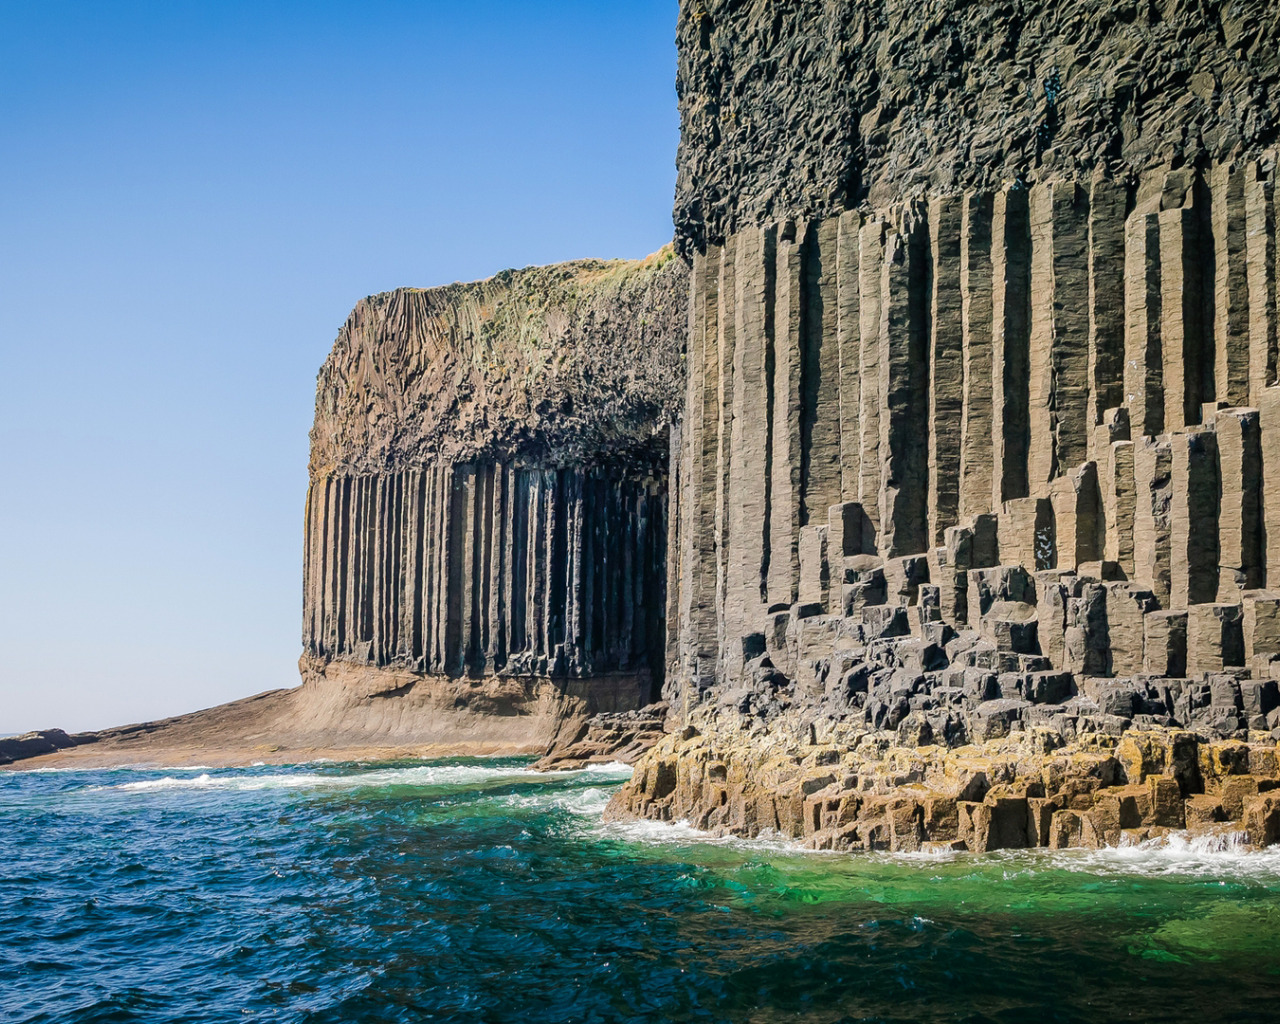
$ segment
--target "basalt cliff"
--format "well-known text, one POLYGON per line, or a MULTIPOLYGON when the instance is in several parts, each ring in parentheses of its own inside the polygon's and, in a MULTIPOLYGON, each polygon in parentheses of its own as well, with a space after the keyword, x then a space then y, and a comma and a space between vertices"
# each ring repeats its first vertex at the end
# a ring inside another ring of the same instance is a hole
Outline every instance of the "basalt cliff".
POLYGON ((673 650, 664 695, 672 709, 669 734, 646 756, 609 811, 739 834, 779 833, 820 848, 920 850, 1121 844, 1188 828, 1272 843, 1280 838, 1280 386, 1277 375, 1276 155, 1280 92, 1280 9, 1266 0, 792 3, 683 2, 678 77, 683 126, 676 214, 677 246, 692 262, 686 403, 672 476, 673 650))
POLYGON ((552 754, 552 764, 635 757, 662 735, 661 693, 667 645, 668 462, 684 384, 682 358, 689 295, 688 266, 667 247, 644 261, 590 260, 505 272, 485 281, 427 289, 403 288, 358 302, 318 376, 305 520, 302 685, 163 721, 71 736, 57 730, 0 740, 0 764, 39 756, 44 764, 223 763, 489 754, 552 754))
MULTIPOLYGON (((1084 847, 1156 840, 1178 829, 1261 845, 1280 841, 1280 327, 1276 173, 1280 126, 1280 9, 1270 0, 989 1, 682 0, 677 35, 681 122, 673 249, 639 263, 589 261, 508 273, 482 283, 376 295, 356 306, 319 377, 307 510, 302 687, 263 699, 306 741, 413 751, 552 751, 548 765, 644 753, 608 811, 742 835, 779 834, 825 849, 1084 847)), ((246 701, 228 731, 264 717, 246 701)))
POLYGON ((405 289, 365 299, 353 310, 319 376, 306 513, 303 690, 381 708, 390 719, 373 728, 437 745, 487 744, 538 754, 587 738, 589 720, 600 712, 614 716, 606 733, 651 734, 661 718, 637 713, 660 696, 666 645, 667 472, 671 420, 678 414, 688 290, 688 267, 667 248, 644 262, 586 261, 505 273, 481 283, 424 290, 405 289))

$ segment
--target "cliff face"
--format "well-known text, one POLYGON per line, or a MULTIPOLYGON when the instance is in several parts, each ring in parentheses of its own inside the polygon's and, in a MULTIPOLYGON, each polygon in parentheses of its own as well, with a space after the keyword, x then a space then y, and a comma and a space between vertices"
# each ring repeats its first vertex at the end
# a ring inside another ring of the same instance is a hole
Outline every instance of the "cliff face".
POLYGON ((1280 589, 1280 522, 1280 388, 1277 384, 1277 204, 1273 142, 1279 109, 1276 6, 1266 3, 798 4, 684 3, 680 20, 682 139, 676 226, 693 259, 686 409, 675 492, 677 664, 665 692, 683 728, 652 752, 614 810, 746 833, 776 828, 820 846, 915 849, 927 841, 975 848, 1117 842, 1188 824, 1247 830, 1256 843, 1280 839, 1280 801, 1262 794, 1280 784, 1280 589))
POLYGON ((665 469, 668 424, 678 413, 683 390, 682 347, 687 324, 687 270, 667 247, 644 261, 590 260, 504 272, 484 281, 426 289, 402 289, 365 298, 352 311, 318 377, 310 465, 312 479, 333 473, 379 473, 418 467, 432 461, 521 461, 550 469, 621 460, 665 469))
POLYGON ((571 741, 592 712, 636 709, 657 697, 665 656, 666 497, 669 432, 682 382, 681 353, 687 322, 687 267, 667 249, 643 262, 587 261, 504 273, 484 282, 424 290, 405 289, 365 299, 353 310, 319 376, 306 519, 303 673, 309 688, 342 691, 420 709, 421 714, 396 714, 399 729, 429 735, 442 724, 435 707, 468 708, 471 741, 497 731, 523 749, 543 749, 554 737, 571 741), (512 737, 511 715, 525 717, 512 737))
POLYGON ((302 684, 179 717, 69 737, 55 729, 0 743, 0 762, 39 756, 47 763, 87 766, 148 762, 169 765, 549 753, 560 766, 598 759, 632 759, 662 735, 662 707, 651 707, 664 678, 666 653, 667 501, 669 450, 684 384, 683 351, 687 329, 688 267, 667 248, 644 261, 583 261, 502 273, 486 281, 429 289, 405 289, 366 298, 352 311, 318 377, 305 522, 302 684))
POLYGON ((1086 176, 1097 168, 1119 177, 1125 173, 1219 162, 1275 142, 1280 18, 1267 0, 1093 0, 961 2, 944 0, 809 0, 781 5, 763 0, 700 0, 680 4, 678 85, 682 123, 675 219, 681 252, 721 243, 734 232, 794 217, 826 217, 866 201, 878 208, 912 195, 951 194, 1053 175, 1086 176))

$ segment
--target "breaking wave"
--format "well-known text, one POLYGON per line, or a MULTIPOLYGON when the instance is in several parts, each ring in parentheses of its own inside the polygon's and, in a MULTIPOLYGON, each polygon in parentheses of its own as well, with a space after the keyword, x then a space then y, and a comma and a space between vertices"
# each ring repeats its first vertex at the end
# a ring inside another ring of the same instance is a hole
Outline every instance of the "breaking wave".
POLYGON ((122 792, 159 792, 169 790, 223 790, 233 792, 250 792, 275 789, 352 789, 399 786, 422 787, 465 787, 504 781, 531 780, 546 780, 581 777, 620 782, 630 777, 632 768, 622 763, 611 763, 574 770, 544 772, 516 766, 458 765, 420 765, 349 772, 276 772, 268 774, 248 774, 243 770, 231 769, 216 775, 206 771, 192 778, 180 778, 168 774, 160 778, 91 787, 96 791, 111 790, 122 792))
POLYGON ((10 969, 0 969, 0 1016, 19 1024, 86 1024, 120 1020, 336 1024, 454 1020, 559 1024, 564 1021, 827 1021, 1098 1020, 1098 1006, 1140 1010, 1144 1018, 1186 1024, 1268 1017, 1280 975, 1280 850, 1249 852, 1232 836, 1169 839, 1100 851, 856 855, 809 851, 778 835, 748 840, 699 832, 684 822, 604 822, 603 810, 632 769, 618 764, 549 773, 534 772, 528 759, 475 758, 422 762, 0 773, 0 942, 10 969))

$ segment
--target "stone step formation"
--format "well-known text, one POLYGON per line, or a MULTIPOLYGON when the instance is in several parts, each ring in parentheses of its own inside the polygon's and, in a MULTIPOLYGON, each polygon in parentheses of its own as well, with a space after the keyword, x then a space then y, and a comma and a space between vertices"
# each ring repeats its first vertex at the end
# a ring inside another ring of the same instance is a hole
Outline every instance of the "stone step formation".
POLYGON ((795 5, 770 22, 754 7, 714 2, 682 5, 680 64, 683 127, 676 242, 692 259, 687 391, 679 457, 672 462, 674 571, 666 688, 675 730, 647 756, 610 811, 750 835, 773 830, 828 848, 894 849, 1101 845, 1191 826, 1273 843, 1280 828, 1280 383, 1277 376, 1276 130, 1280 112, 1280 11, 1265 3, 1163 3, 1121 12, 1082 2, 1017 4, 1018 12, 951 5, 795 5))
MULTIPOLYGON (((843 649, 909 634, 946 652, 969 639, 1047 670, 1093 675, 1181 675, 1250 668, 1264 674, 1280 651, 1279 596, 1263 588, 1268 576, 1280 582, 1280 492, 1265 483, 1280 478, 1280 391, 1277 375, 1274 159, 1199 175, 1159 171, 1146 183, 1049 184, 924 201, 879 215, 853 211, 831 219, 747 230, 694 256, 688 397, 677 476, 681 543, 673 700, 688 679, 708 687, 740 674, 755 650, 791 676, 824 653, 819 639, 790 654, 783 640, 827 631, 836 616, 843 649), (1160 355, 1173 339, 1178 358, 1160 355)), ((1006 658, 991 667, 1029 670, 1006 658)))

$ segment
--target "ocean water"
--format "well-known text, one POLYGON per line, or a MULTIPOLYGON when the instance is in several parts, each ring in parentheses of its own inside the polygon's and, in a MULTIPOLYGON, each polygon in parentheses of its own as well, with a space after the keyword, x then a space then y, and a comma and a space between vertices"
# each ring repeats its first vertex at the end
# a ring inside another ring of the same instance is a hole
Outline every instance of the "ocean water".
POLYGON ((681 825, 602 825, 601 812, 626 767, 539 776, 517 759, 373 765, 327 764, 237 769, 136 769, 0 773, 0 1022, 319 1022, 982 1021, 1280 1021, 1280 851, 1251 853, 1186 843, 1108 851, 915 857, 805 853, 778 842, 713 841, 681 825))

